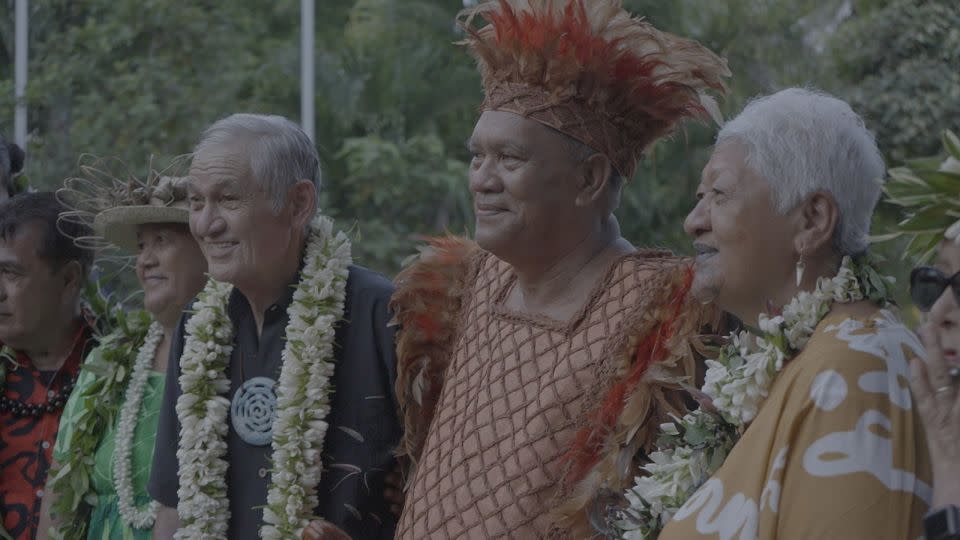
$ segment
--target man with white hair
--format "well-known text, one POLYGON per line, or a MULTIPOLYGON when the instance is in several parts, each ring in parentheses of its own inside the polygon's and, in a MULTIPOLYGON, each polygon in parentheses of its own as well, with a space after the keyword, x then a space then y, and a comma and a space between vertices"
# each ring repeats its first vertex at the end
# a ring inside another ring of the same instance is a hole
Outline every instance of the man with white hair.
POLYGON ((299 538, 310 517, 323 517, 328 538, 392 538, 395 522, 383 497, 383 474, 392 468, 399 430, 394 397, 395 362, 387 306, 393 286, 383 277, 351 263, 350 243, 344 234, 333 230, 331 220, 316 213, 320 178, 319 157, 311 141, 295 124, 279 116, 236 114, 218 121, 204 132, 195 150, 189 179, 190 227, 208 262, 211 281, 184 316, 174 336, 149 491, 161 505, 155 530, 156 538, 299 538))

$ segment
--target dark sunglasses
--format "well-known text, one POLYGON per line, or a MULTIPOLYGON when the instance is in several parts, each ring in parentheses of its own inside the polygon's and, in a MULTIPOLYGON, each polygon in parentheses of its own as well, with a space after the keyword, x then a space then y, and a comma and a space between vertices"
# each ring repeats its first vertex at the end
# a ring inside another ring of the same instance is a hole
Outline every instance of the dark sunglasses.
POLYGON ((913 303, 922 311, 929 311, 947 287, 951 287, 959 305, 960 303, 960 272, 948 277, 940 271, 931 267, 917 267, 910 274, 910 292, 913 303))

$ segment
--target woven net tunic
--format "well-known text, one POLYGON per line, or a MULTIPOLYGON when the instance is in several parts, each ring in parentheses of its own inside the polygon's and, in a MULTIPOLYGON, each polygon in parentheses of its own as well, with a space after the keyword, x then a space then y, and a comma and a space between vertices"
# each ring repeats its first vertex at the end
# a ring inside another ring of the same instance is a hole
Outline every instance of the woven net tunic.
POLYGON ((451 360, 408 492, 397 539, 526 538, 565 535, 556 529, 549 512, 561 495, 565 452, 616 375, 615 352, 626 347, 626 327, 648 310, 650 291, 669 287, 669 278, 681 267, 680 260, 663 254, 637 253, 621 257, 611 265, 580 312, 565 322, 511 312, 502 304, 517 280, 510 267, 487 252, 475 259, 475 279, 465 290, 451 360))

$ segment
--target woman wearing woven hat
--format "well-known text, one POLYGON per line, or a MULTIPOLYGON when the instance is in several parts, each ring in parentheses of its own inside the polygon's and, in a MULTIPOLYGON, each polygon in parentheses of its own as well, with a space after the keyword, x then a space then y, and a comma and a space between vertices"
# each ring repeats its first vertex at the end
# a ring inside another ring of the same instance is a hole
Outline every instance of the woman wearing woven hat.
POLYGON ((911 215, 897 227, 902 233, 912 236, 907 252, 917 258, 919 265, 911 273, 910 285, 912 301, 926 315, 919 331, 927 352, 926 362, 915 358, 911 364, 911 385, 917 406, 924 423, 933 466, 934 489, 931 509, 924 521, 926 539, 960 539, 960 411, 960 233, 960 222, 955 220, 960 206, 960 138, 947 131, 943 138, 949 156, 942 162, 938 159, 912 161, 911 166, 892 170, 885 189, 890 201, 906 208, 911 215))
POLYGON ((39 537, 114 539, 151 539, 157 504, 147 495, 146 484, 149 477, 171 335, 183 310, 205 283, 206 262, 187 225, 189 216, 180 179, 153 174, 145 183, 109 181, 109 187, 98 185, 94 168, 84 168, 91 178, 73 179, 60 194, 78 210, 62 220, 84 214, 93 217, 94 229, 106 242, 136 257, 136 275, 143 289, 143 304, 149 316, 126 315, 113 333, 89 357, 64 413, 53 456, 61 466, 48 483, 39 537))

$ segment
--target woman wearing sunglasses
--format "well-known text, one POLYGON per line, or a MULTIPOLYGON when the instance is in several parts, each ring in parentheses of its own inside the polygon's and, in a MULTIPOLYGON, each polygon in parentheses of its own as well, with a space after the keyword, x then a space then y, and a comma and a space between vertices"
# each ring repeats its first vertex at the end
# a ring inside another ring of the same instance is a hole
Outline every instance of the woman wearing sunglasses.
POLYGON ((910 289, 912 300, 924 315, 924 322, 918 330, 927 351, 926 362, 915 358, 911 364, 911 385, 917 407, 924 422, 934 472, 934 491, 931 509, 925 518, 926 539, 960 539, 960 234, 960 224, 955 213, 960 205, 960 139, 947 131, 944 141, 950 155, 945 162, 925 160, 911 162, 911 168, 893 169, 885 190, 891 202, 906 207, 911 214, 899 227, 912 238, 908 250, 922 261, 932 258, 932 262, 914 269, 911 274, 910 289), (930 224, 931 215, 939 222, 930 224))

